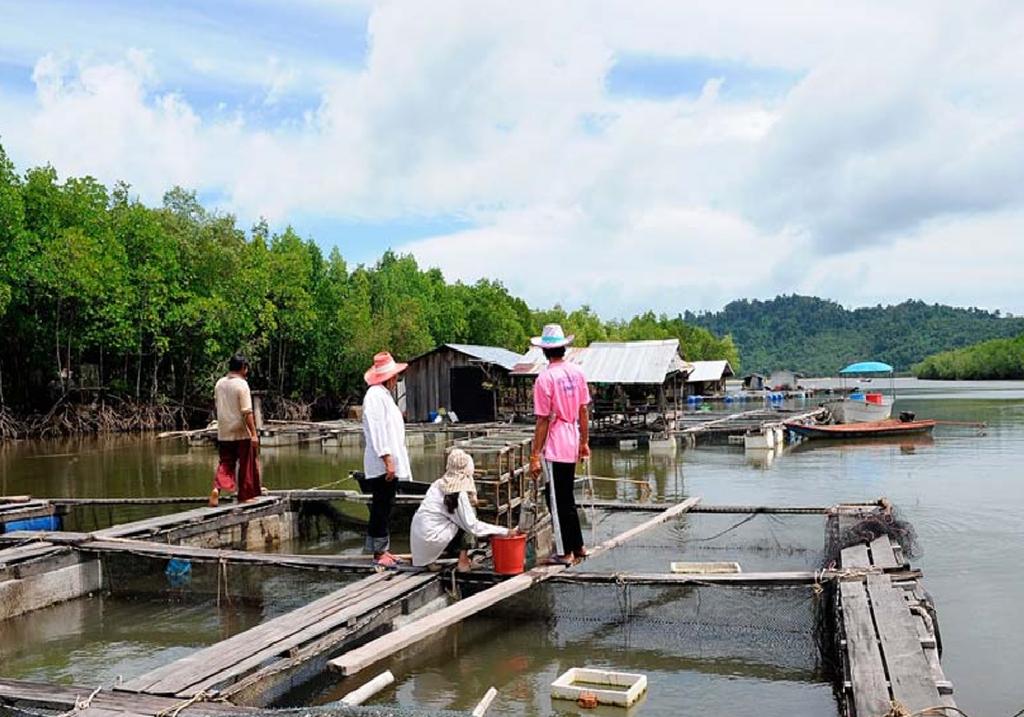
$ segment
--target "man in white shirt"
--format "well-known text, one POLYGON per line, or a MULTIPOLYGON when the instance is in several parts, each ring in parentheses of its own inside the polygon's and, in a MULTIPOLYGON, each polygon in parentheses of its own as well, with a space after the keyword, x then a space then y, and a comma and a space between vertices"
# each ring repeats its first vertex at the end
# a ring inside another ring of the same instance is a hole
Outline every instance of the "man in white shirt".
POLYGON ((365 552, 373 554, 375 563, 384 567, 393 567, 401 561, 390 552, 389 524, 399 479, 409 480, 412 476, 405 438, 404 419, 394 397, 399 374, 407 368, 407 363, 397 363, 388 351, 374 355, 374 365, 363 374, 368 387, 363 402, 362 422, 365 440, 364 471, 372 498, 365 547, 365 552))
POLYGON ((237 491, 238 502, 248 502, 259 496, 262 491, 258 458, 258 435, 253 412, 251 394, 247 379, 249 364, 244 356, 236 354, 229 360, 228 373, 215 384, 215 399, 217 422, 219 461, 209 501, 210 507, 217 507, 221 491, 237 491))

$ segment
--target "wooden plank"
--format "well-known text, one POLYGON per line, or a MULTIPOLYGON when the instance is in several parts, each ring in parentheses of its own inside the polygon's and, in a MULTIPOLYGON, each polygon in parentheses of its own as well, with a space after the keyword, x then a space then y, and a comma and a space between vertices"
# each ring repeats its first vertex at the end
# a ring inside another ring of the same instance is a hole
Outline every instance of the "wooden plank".
POLYGON ((92 535, 88 533, 57 531, 23 531, 19 530, 0 535, 0 544, 21 543, 32 541, 43 541, 55 544, 64 544, 81 542, 85 540, 91 539, 92 535))
MULTIPOLYGON (((180 558, 200 562, 226 562, 230 564, 264 565, 281 567, 310 568, 372 573, 377 571, 370 556, 352 555, 328 555, 273 553, 260 553, 237 550, 206 548, 192 546, 163 544, 141 540, 121 539, 117 540, 93 540, 74 545, 77 550, 93 553, 125 553, 162 559, 180 558)), ((421 573, 425 569, 400 566, 397 572, 421 573)))
POLYGON ((178 697, 191 697, 201 691, 206 691, 243 676, 269 659, 284 654, 302 645, 355 622, 361 617, 367 615, 388 604, 400 599, 431 582, 439 579, 438 575, 393 576, 391 583, 350 605, 283 639, 249 655, 221 671, 177 693, 178 697))
POLYGON ((7 567, 29 560, 55 553, 59 549, 54 544, 45 542, 34 542, 28 545, 4 549, 0 551, 0 568, 7 567))
POLYGON ((889 575, 868 575, 868 591, 894 698, 904 705, 910 712, 916 712, 939 704, 939 694, 931 676, 931 669, 924 655, 911 613, 899 590, 893 587, 889 575))
POLYGON ((940 696, 940 705, 951 707, 956 706, 952 693, 952 686, 946 678, 939 659, 935 638, 926 626, 923 619, 917 617, 914 621, 918 636, 926 658, 929 664, 933 681, 936 685, 940 696), (950 685, 948 690, 941 689, 940 685, 950 685))
POLYGON ((845 548, 841 552, 841 567, 845 569, 856 568, 871 568, 868 552, 867 545, 859 544, 845 548))
POLYGON ((873 566, 885 570, 898 568, 902 566, 896 559, 894 552, 894 547, 888 535, 881 535, 870 542, 871 560, 873 566))
POLYGON ((889 711, 890 699, 884 668, 865 588, 861 581, 840 582, 840 596, 854 706, 858 717, 880 717, 889 711))
MULTIPOLYGON (((429 616, 404 626, 361 647, 346 653, 331 661, 330 665, 345 675, 351 675, 380 660, 393 654, 515 594, 522 592, 554 575, 566 570, 566 566, 541 566, 462 600, 429 616)), ((693 497, 680 503, 637 526, 605 541, 591 550, 589 555, 596 556, 621 544, 649 529, 683 514, 699 501, 700 497, 693 497)))
POLYGON ((116 526, 93 533, 98 538, 123 537, 146 533, 151 533, 186 525, 207 522, 219 517, 224 517, 234 513, 244 513, 259 508, 263 508, 270 504, 276 503, 279 499, 272 496, 262 496, 248 503, 240 504, 230 504, 214 508, 204 507, 162 516, 158 516, 116 526))
POLYGON ((689 573, 588 573, 569 571, 549 578, 552 582, 573 583, 604 583, 650 585, 680 585, 703 584, 744 585, 813 585, 820 580, 831 579, 835 574, 807 571, 791 571, 707 574, 689 573))
POLYGON ((57 511, 56 507, 50 503, 42 501, 18 504, 11 504, 0 506, 0 524, 5 524, 20 521, 53 516, 57 511))
MULTIPOLYGON (((757 506, 735 505, 709 505, 699 504, 692 507, 689 512, 698 513, 727 513, 746 514, 753 513, 776 514, 828 514, 833 508, 821 506, 757 506)), ((298 502, 311 501, 315 502, 328 501, 353 502, 369 504, 372 496, 352 490, 305 490, 297 489, 271 491, 271 495, 298 502)), ((659 512, 669 509, 676 504, 668 502, 637 502, 582 499, 578 501, 582 507, 595 507, 599 509, 613 511, 659 512)), ((396 498, 396 505, 418 505, 422 500, 422 496, 399 494, 396 498)))
MULTIPOLYGON (((0 704, 17 704, 44 709, 61 710, 74 708, 77 700, 87 699, 95 688, 81 686, 50 684, 0 678, 0 704)), ((103 690, 94 696, 90 705, 98 709, 149 715, 154 715, 181 707, 182 701, 178 699, 103 690)), ((259 710, 253 708, 237 706, 222 702, 203 702, 181 709, 182 715, 251 715, 259 710)))
POLYGON ((128 691, 162 694, 176 694, 192 684, 229 667, 247 656, 294 634, 348 604, 355 603, 380 583, 392 576, 383 573, 368 577, 314 601, 296 610, 264 623, 181 659, 126 682, 119 688, 128 691))

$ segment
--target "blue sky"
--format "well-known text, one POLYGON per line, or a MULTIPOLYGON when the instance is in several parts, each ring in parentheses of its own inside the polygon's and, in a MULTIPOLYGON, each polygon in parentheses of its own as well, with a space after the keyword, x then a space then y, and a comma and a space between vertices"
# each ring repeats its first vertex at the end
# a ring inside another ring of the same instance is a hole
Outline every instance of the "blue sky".
POLYGON ((63 174, 91 174, 106 182, 127 180, 147 203, 176 183, 196 190, 208 206, 235 213, 245 227, 264 215, 277 230, 288 224, 354 262, 372 262, 388 247, 409 252, 457 279, 500 278, 534 305, 588 303, 610 317, 643 308, 670 311, 719 307, 730 299, 796 291, 818 294, 854 305, 918 298, 1024 312, 1018 285, 1024 254, 1017 238, 1024 229, 1024 102, 1016 74, 1024 59, 1016 31, 1024 11, 1014 3, 983 2, 969 11, 952 2, 870 3, 870 11, 845 3, 757 5, 659 0, 549 3, 440 0, 426 4, 316 0, 0 2, 0 140, 20 168, 51 162, 63 174), (935 277, 956 271, 957 282, 936 282, 935 277))

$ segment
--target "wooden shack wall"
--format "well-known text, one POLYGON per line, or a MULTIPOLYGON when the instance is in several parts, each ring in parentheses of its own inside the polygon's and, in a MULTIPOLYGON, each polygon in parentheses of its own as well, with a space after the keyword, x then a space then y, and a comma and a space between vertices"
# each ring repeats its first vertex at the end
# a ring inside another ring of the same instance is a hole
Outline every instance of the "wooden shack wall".
POLYGON ((427 421, 429 412, 435 411, 440 407, 451 408, 451 385, 450 368, 480 363, 471 357, 447 347, 441 347, 410 362, 405 375, 407 421, 427 421))

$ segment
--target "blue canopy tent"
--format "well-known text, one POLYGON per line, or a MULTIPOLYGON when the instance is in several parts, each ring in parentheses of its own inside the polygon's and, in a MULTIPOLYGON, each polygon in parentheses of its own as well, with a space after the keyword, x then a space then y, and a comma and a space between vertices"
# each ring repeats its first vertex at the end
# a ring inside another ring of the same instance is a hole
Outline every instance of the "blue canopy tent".
POLYGON ((885 363, 876 361, 865 361, 851 364, 840 371, 841 374, 882 373, 893 373, 893 367, 885 363))
MULTIPOLYGON (((885 373, 889 374, 891 396, 895 402, 896 392, 894 380, 894 370, 891 365, 877 361, 863 361, 852 363, 838 372, 843 380, 842 385, 843 391, 846 392, 846 384, 845 380, 846 376, 856 375, 885 373)), ((858 393, 850 397, 859 397, 858 393)))

